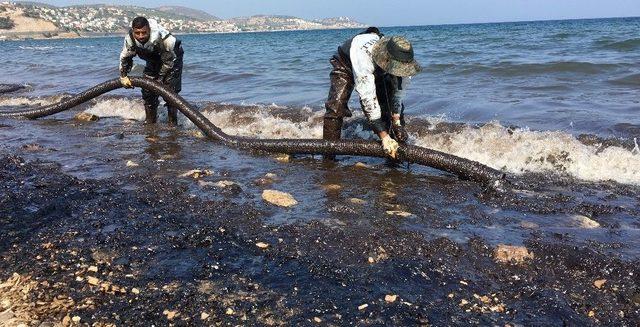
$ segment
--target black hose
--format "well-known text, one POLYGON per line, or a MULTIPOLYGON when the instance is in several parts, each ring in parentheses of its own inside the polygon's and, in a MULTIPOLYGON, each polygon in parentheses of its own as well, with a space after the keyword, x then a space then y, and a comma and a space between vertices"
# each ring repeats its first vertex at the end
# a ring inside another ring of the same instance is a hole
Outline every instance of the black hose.
MULTIPOLYGON (((205 117, 182 97, 155 81, 141 77, 130 77, 133 85, 155 93, 163 97, 166 102, 177 108, 209 138, 235 148, 259 150, 278 153, 295 154, 350 155, 386 158, 387 156, 379 142, 360 140, 348 140, 330 141, 318 139, 259 139, 234 136, 226 134, 205 117)), ((502 187, 506 181, 505 174, 480 163, 434 150, 411 145, 401 145, 398 151, 398 159, 431 167, 454 174, 460 177, 495 187, 502 187)), ((118 78, 97 85, 81 93, 71 97, 59 103, 39 108, 6 112, 0 112, 0 117, 23 117, 34 119, 52 115, 69 109, 106 93, 123 87, 118 78)))
POLYGON ((13 84, 0 84, 0 94, 9 93, 21 90, 26 88, 27 87, 23 85, 13 84))

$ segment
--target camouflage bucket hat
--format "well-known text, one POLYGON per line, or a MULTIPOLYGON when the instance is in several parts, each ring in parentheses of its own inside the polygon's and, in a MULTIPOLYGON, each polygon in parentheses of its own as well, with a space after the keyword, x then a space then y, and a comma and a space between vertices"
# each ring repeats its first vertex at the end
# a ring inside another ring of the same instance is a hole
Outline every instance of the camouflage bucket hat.
POLYGON ((406 38, 399 36, 395 36, 391 37, 384 37, 373 47, 373 58, 375 63, 386 72, 392 75, 403 77, 407 77, 415 75, 421 71, 422 69, 418 63, 414 60, 414 51, 412 45, 406 38))

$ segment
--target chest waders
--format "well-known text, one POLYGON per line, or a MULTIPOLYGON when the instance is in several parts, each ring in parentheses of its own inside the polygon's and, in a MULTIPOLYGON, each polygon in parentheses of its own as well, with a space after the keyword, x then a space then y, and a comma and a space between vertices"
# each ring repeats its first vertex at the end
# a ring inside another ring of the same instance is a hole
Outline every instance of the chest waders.
MULTIPOLYGON (((330 62, 333 68, 330 74, 331 85, 325 107, 326 111, 323 122, 323 139, 331 141, 340 140, 344 117, 351 117, 352 113, 348 107, 348 103, 355 87, 354 74, 350 57, 350 53, 353 37, 339 47, 337 51, 330 60, 330 62)), ((387 85, 391 76, 387 74, 378 67, 376 67, 375 76, 376 92, 385 122, 388 130, 390 124, 393 107, 391 103, 394 88, 389 85, 387 85)), ((381 37, 384 36, 375 28, 370 28, 357 35, 370 34, 376 34, 381 37)), ((325 156, 326 159, 334 160, 336 156, 325 156)))
MULTIPOLYGON (((183 63, 183 56, 184 52, 181 46, 181 41, 177 39, 174 48, 176 56, 173 67, 166 76, 159 80, 159 75, 162 65, 162 61, 161 54, 163 50, 161 44, 157 44, 150 50, 137 46, 132 34, 130 32, 130 36, 134 42, 136 54, 139 58, 143 59, 146 63, 143 75, 147 78, 157 80, 161 82, 173 91, 177 93, 181 92, 181 86, 183 63)), ((143 89, 141 92, 144 103, 145 113, 145 124, 155 124, 157 121, 159 101, 159 96, 154 92, 143 89)), ((178 109, 168 103, 166 106, 168 111, 167 119, 167 123, 174 126, 177 125, 177 115, 178 109)), ((172 34, 168 34, 160 41, 163 41, 172 34)))

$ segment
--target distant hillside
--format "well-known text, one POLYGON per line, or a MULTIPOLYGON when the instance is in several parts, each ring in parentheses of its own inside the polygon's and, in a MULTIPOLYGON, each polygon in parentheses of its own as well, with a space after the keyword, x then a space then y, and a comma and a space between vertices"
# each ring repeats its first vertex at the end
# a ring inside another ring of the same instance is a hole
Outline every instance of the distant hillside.
POLYGON ((242 17, 234 18, 227 20, 237 26, 241 31, 266 31, 289 30, 325 29, 340 28, 360 28, 364 26, 363 24, 353 21, 349 19, 341 20, 334 18, 310 21, 291 16, 273 15, 257 15, 249 17, 242 17))
POLYGON ((27 5, 31 5, 35 6, 51 8, 55 8, 56 6, 44 3, 33 1, 16 1, 12 3, 27 5))
POLYGON ((61 30, 50 21, 29 15, 23 8, 13 4, 4 3, 0 5, 0 22, 2 23, 0 29, 0 40, 15 38, 40 38, 61 37, 68 38, 78 36, 74 33, 67 33, 61 30))
MULTIPOLYGON (((47 35, 66 33, 82 35, 120 34, 128 31, 131 20, 137 16, 143 16, 155 19, 164 27, 175 33, 184 33, 227 32, 301 30, 320 29, 358 28, 365 26, 346 17, 311 20, 288 16, 268 15, 260 15, 223 20, 203 11, 179 6, 164 6, 157 8, 147 8, 136 6, 120 6, 99 4, 95 5, 78 5, 63 7, 50 6, 35 2, 16 2, 10 3, 0 2, 0 8, 4 8, 5 14, 1 15, 8 17, 19 25, 22 33, 30 28, 28 24, 18 24, 17 17, 25 17, 38 22, 42 26, 46 22, 54 27, 46 29, 47 35)), ((5 36, 17 31, 3 30, 5 36)), ((34 33, 44 29, 40 27, 34 33)), ((9 25, 8 19, 5 25, 9 25)))
POLYGON ((323 25, 359 25, 355 27, 362 27, 362 24, 355 21, 348 17, 335 17, 333 18, 329 18, 314 20, 314 22, 317 22, 323 25))
POLYGON ((214 16, 204 11, 199 10, 185 7, 181 6, 162 6, 155 9, 164 12, 172 12, 179 15, 195 19, 204 21, 211 20, 220 20, 220 18, 214 16))

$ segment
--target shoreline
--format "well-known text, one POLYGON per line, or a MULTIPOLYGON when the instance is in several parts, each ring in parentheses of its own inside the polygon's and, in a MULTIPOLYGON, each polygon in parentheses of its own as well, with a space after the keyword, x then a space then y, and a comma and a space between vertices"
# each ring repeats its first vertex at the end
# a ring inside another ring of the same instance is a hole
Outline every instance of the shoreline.
MULTIPOLYGON (((72 39, 83 39, 100 38, 123 37, 127 32, 115 33, 84 33, 57 31, 10 32, 0 30, 0 42, 5 41, 45 40, 72 39), (50 37, 45 36, 48 33, 54 33, 58 34, 50 37), (25 36, 13 37, 17 34, 21 34, 25 36), (60 36, 60 34, 67 34, 67 36, 60 36), (75 34, 73 37, 69 34, 75 34)), ((381 28, 404 28, 427 27, 446 27, 503 24, 509 25, 514 24, 545 23, 549 22, 568 21, 616 20, 625 19, 636 19, 640 18, 636 16, 626 16, 622 17, 583 18, 554 19, 544 20, 533 20, 494 22, 478 22, 456 23, 431 24, 398 26, 394 25, 386 26, 378 26, 381 28)), ((376 25, 364 25, 357 27, 316 28, 318 29, 293 29, 271 30, 257 30, 247 31, 225 32, 203 31, 205 32, 172 32, 172 34, 179 35, 203 35, 226 34, 260 33, 283 32, 317 31, 340 30, 356 30, 376 25)))
MULTIPOLYGON (((78 323, 98 326, 154 324, 158 325, 245 324, 249 321, 262 325, 432 325, 436 326, 489 325, 630 325, 640 319, 639 210, 640 191, 637 187, 559 179, 551 175, 526 175, 521 182, 524 192, 488 192, 479 185, 415 166, 410 172, 386 167, 383 160, 345 159, 333 166, 309 157, 281 157, 225 147, 218 142, 197 138, 190 128, 174 129, 163 124, 143 126, 142 122, 106 117, 94 122, 75 121, 71 111, 43 120, 0 119, 0 256, 0 285, 1 306, 0 325, 78 323), (266 190, 287 191, 298 203, 291 208, 278 207, 264 200, 266 190)), ((237 124, 247 124, 245 117, 235 116, 237 124)), ((81 112, 92 105, 80 105, 81 112)))
MULTIPOLYGON (((51 150, 34 142, 20 147, 0 151, 0 185, 6 192, 0 196, 0 213, 2 218, 0 246, 0 282, 17 286, 0 289, 1 296, 12 303, 0 320, 14 324, 42 321, 54 324, 75 319, 84 323, 136 325, 141 321, 165 324, 258 322, 265 325, 324 323, 339 325, 379 323, 401 325, 462 325, 472 322, 485 325, 557 325, 628 324, 638 320, 640 303, 637 260, 626 260, 608 253, 608 247, 583 244, 569 237, 550 239, 533 231, 523 243, 530 255, 504 263, 488 239, 478 236, 460 242, 451 237, 427 237, 418 230, 405 229, 403 221, 423 218, 392 218, 342 198, 334 200, 350 210, 335 212, 331 218, 303 219, 282 224, 273 217, 293 215, 296 209, 276 208, 260 201, 256 190, 281 186, 296 175, 280 170, 275 180, 248 183, 241 180, 243 172, 229 172, 224 177, 232 186, 210 186, 223 176, 175 177, 176 173, 189 169, 175 159, 155 163, 138 156, 129 158, 140 165, 126 168, 121 157, 111 163, 115 174, 101 179, 74 177, 48 157, 51 150)), ((157 138, 155 147, 173 143, 171 135, 150 133, 157 138)), ((482 217, 467 221, 467 225, 484 226, 482 217)), ((261 165, 269 159, 248 156, 261 165)), ((441 225, 447 219, 433 218, 441 225)), ((364 198, 375 207, 375 199, 364 198)), ((192 140, 193 145, 204 145, 198 140, 192 140)))
MULTIPOLYGON (((127 34, 126 32, 118 33, 108 33, 80 34, 73 32, 59 32, 66 34, 76 34, 73 36, 69 35, 67 36, 53 35, 49 37, 45 35, 52 32, 45 31, 40 32, 19 32, 11 34, 5 34, 0 31, 0 41, 16 41, 39 40, 53 40, 76 39, 108 38, 117 37, 123 37, 127 34), (15 37, 16 34, 22 34, 25 36, 15 37)), ((229 32, 189 32, 183 33, 179 32, 171 34, 178 35, 213 35, 257 33, 275 33, 290 32, 313 31, 351 30, 358 30, 366 27, 342 27, 340 28, 305 29, 264 30, 229 32)))

